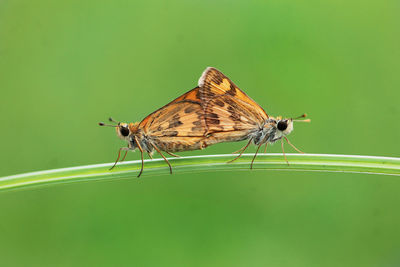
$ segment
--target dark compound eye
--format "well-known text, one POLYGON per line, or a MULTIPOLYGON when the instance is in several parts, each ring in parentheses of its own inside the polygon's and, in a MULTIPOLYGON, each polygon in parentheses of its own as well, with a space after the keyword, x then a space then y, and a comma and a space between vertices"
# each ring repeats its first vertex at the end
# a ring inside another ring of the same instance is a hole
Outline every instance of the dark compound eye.
POLYGON ((286 121, 279 121, 277 125, 277 128, 281 131, 282 131, 286 130, 288 125, 286 121))
POLYGON ((129 135, 129 129, 126 127, 120 126, 120 131, 121 135, 126 137, 127 136, 129 135))

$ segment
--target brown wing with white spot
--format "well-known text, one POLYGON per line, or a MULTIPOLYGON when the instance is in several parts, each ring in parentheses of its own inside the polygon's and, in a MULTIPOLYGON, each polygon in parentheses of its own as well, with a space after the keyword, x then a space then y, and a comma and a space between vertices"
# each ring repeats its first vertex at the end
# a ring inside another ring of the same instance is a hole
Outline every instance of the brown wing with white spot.
POLYGON ((214 99, 222 95, 229 95, 244 102, 253 107, 259 115, 264 118, 268 118, 268 116, 262 107, 261 107, 253 100, 246 94, 241 90, 227 77, 223 73, 216 69, 212 67, 208 67, 203 73, 198 82, 200 88, 199 93, 200 93, 198 98, 205 104, 214 99))
POLYGON ((228 78, 218 70, 210 67, 205 70, 199 81, 199 85, 200 99, 202 99, 202 105, 205 111, 206 124, 208 133, 219 132, 244 131, 245 132, 254 129, 262 124, 268 117, 265 111, 253 100, 242 91, 228 78))

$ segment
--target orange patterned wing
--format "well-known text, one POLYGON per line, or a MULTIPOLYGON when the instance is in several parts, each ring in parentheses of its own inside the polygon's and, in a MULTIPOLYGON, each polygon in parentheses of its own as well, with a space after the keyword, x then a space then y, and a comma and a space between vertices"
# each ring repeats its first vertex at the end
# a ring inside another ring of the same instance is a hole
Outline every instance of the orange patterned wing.
POLYGON ((157 147, 164 151, 174 152, 175 151, 182 151, 200 149, 204 147, 204 140, 207 132, 204 117, 204 109, 203 111, 201 100, 198 99, 198 86, 190 91, 179 97, 163 107, 152 113, 139 123, 139 127, 157 147))
POLYGON ((153 120, 155 119, 168 109, 168 107, 174 104, 180 103, 183 102, 190 102, 196 104, 201 105, 201 101, 198 97, 199 89, 199 87, 197 87, 193 89, 180 96, 169 103, 150 114, 140 122, 139 127, 146 130, 153 124, 153 120))
POLYGON ((200 104, 193 102, 181 101, 176 103, 172 103, 152 114, 146 125, 144 125, 143 129, 146 134, 150 136, 168 136, 172 137, 176 136, 185 137, 196 137, 205 136, 206 130, 203 110, 200 104))
POLYGON ((205 112, 205 117, 208 133, 221 132, 243 131, 243 134, 260 126, 268 117, 265 111, 259 105, 236 86, 232 81, 219 71, 217 69, 209 67, 203 73, 199 81, 200 92, 199 97, 202 101, 202 105, 205 112))
POLYGON ((248 104, 258 111, 261 117, 269 118, 264 110, 259 105, 240 89, 227 77, 223 73, 216 69, 212 67, 208 67, 203 73, 198 82, 200 89, 200 94, 199 98, 204 102, 208 102, 213 99, 221 95, 229 95, 236 98, 240 99, 248 104))

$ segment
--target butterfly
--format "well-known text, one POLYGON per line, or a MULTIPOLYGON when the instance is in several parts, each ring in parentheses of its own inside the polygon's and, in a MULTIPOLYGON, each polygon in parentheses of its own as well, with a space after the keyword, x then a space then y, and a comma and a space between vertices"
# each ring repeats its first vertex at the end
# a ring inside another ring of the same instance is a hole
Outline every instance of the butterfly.
POLYGON ((171 165, 161 151, 163 151, 172 156, 177 157, 173 152, 203 149, 207 147, 206 136, 205 116, 200 97, 199 88, 196 87, 164 106, 149 115, 140 122, 132 123, 117 122, 110 118, 109 120, 116 125, 111 125, 100 122, 99 126, 110 126, 116 128, 117 136, 128 143, 127 147, 119 148, 117 160, 110 170, 114 168, 119 160, 121 155, 121 151, 125 151, 125 154, 121 161, 125 159, 128 151, 133 151, 137 149, 141 152, 141 168, 138 177, 142 174, 144 166, 144 160, 143 153, 146 151, 151 159, 154 151, 159 153, 168 165, 172 175, 172 169, 171 165))
POLYGON ((261 146, 265 144, 264 154, 268 144, 281 140, 282 151, 285 159, 288 164, 283 145, 283 139, 297 151, 303 153, 292 144, 290 142, 286 136, 293 131, 293 122, 297 121, 310 122, 310 120, 298 120, 307 116, 304 114, 296 118, 292 118, 272 117, 268 116, 265 110, 235 85, 233 82, 217 69, 209 67, 203 73, 199 80, 199 87, 203 95, 202 104, 204 110, 205 118, 206 133, 207 137, 206 144, 208 145, 223 142, 249 140, 246 145, 235 153, 240 153, 237 157, 230 161, 231 162, 239 158, 250 144, 253 143, 258 146, 250 165, 251 169, 257 154, 261 146))

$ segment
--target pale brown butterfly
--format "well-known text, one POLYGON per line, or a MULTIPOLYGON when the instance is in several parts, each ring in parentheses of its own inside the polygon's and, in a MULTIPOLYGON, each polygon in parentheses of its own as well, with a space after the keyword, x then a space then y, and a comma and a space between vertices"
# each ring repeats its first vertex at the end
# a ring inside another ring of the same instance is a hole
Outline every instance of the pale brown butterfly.
POLYGON ((208 145, 223 142, 249 140, 247 144, 236 153, 240 153, 233 161, 239 158, 245 150, 252 142, 258 146, 251 163, 252 169, 254 160, 261 146, 265 144, 265 153, 268 144, 281 140, 282 151, 286 161, 289 165, 284 151, 283 138, 298 152, 303 153, 292 144, 290 142, 286 136, 292 132, 294 121, 310 122, 310 120, 297 120, 307 116, 304 114, 296 118, 271 117, 253 100, 242 91, 227 77, 215 68, 209 67, 203 73, 199 81, 199 86, 204 94, 208 97, 202 103, 205 113, 207 133, 207 138, 206 142, 208 145))

